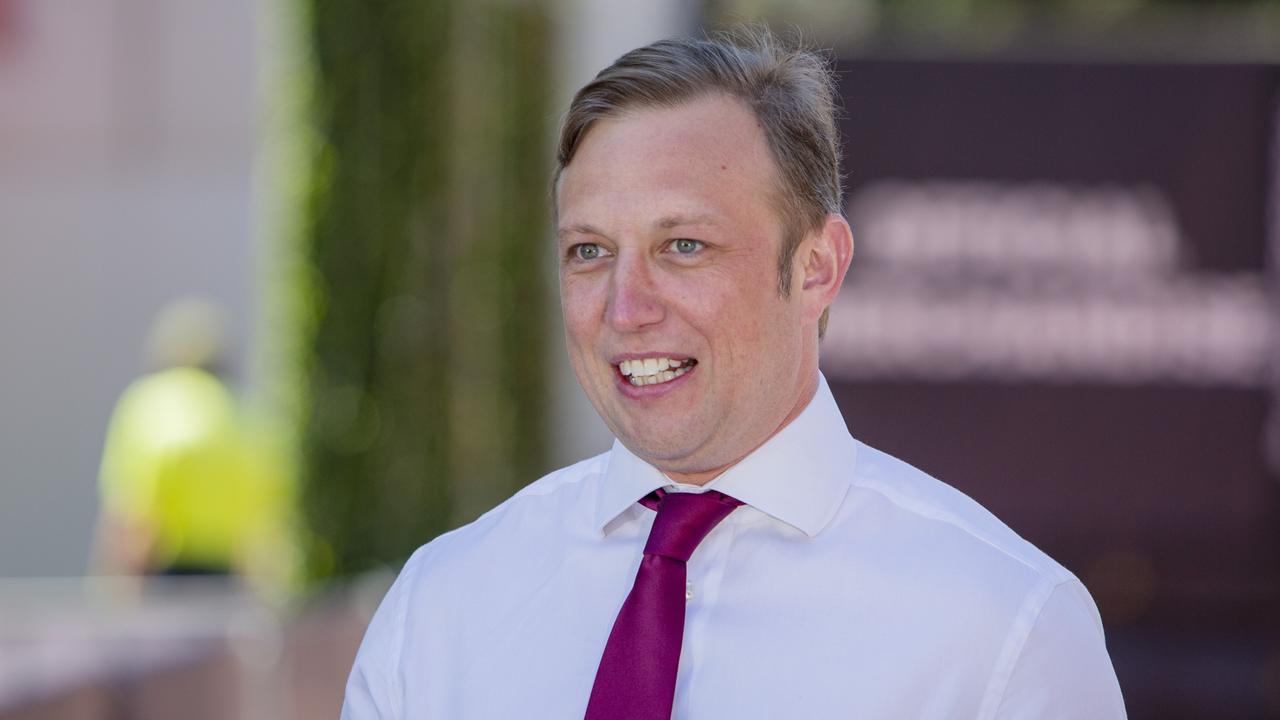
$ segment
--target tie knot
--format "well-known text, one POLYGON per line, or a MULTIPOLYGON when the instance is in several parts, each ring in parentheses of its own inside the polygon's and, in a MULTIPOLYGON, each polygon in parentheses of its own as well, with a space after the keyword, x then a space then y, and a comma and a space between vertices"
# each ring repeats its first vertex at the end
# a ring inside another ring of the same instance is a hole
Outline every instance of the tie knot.
POLYGON ((667 492, 658 489, 656 500, 651 496, 645 499, 644 504, 658 510, 644 553, 650 555, 660 555, 686 563, 698 545, 713 528, 743 502, 716 491, 697 493, 667 492))

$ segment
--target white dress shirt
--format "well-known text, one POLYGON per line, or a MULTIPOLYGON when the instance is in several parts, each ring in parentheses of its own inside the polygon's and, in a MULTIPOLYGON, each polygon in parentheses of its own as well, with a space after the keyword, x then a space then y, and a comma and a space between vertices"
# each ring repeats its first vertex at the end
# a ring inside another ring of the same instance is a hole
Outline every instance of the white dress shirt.
MULTIPOLYGON (((1081 582, 969 498, 893 457, 852 439, 824 379, 804 413, 752 454, 707 485, 746 503, 710 532, 689 561, 686 621, 673 710, 673 718, 859 718, 863 720, 917 718, 1124 718, 1125 712, 1095 606, 1081 582)), ((412 555, 370 623, 347 684, 344 720, 391 719, 582 718, 611 626, 633 583, 655 513, 636 502, 657 487, 681 488, 616 442, 611 451, 543 477, 479 519, 430 542, 412 555)))

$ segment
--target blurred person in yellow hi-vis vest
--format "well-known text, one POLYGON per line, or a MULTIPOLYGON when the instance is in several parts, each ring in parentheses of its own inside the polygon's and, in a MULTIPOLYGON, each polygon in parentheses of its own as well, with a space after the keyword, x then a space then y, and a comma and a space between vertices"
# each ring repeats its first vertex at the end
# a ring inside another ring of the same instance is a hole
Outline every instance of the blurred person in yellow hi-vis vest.
POLYGON ((120 575, 244 575, 258 591, 277 596, 294 580, 297 553, 293 531, 294 477, 277 434, 266 423, 250 421, 238 410, 233 394, 219 377, 225 355, 222 314, 217 307, 199 300, 183 300, 165 308, 152 328, 148 351, 156 371, 133 382, 120 397, 107 431, 99 481, 101 504, 92 563, 96 572, 120 575))

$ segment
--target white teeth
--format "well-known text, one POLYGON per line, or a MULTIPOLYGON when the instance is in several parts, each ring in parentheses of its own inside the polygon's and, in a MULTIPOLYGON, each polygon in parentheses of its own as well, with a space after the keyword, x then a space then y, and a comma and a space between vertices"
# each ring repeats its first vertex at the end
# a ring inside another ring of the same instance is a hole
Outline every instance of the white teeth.
POLYGON ((670 370, 674 370, 685 366, 686 360, 676 360, 665 357, 655 358, 634 359, 619 361, 618 368, 623 375, 631 377, 640 376, 652 376, 670 370))
POLYGON ((669 382, 691 370, 692 365, 685 365, 683 360, 671 360, 667 358, 648 358, 644 359, 626 360, 620 362, 618 366, 621 372, 633 386, 643 386, 669 382))

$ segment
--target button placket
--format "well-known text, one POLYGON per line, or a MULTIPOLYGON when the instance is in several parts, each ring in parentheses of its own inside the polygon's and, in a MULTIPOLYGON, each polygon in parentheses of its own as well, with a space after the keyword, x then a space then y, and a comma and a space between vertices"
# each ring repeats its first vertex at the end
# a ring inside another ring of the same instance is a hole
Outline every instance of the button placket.
POLYGON ((696 687, 696 676, 705 670, 699 667, 699 660, 707 655, 705 640, 709 619, 708 612, 714 612, 716 590, 724 575, 726 564, 741 521, 737 516, 749 507, 740 507, 737 511, 714 529, 701 544, 698 551, 690 560, 686 585, 686 610, 685 633, 677 681, 673 720, 680 720, 691 717, 690 707, 693 700, 689 695, 691 688, 696 687))

